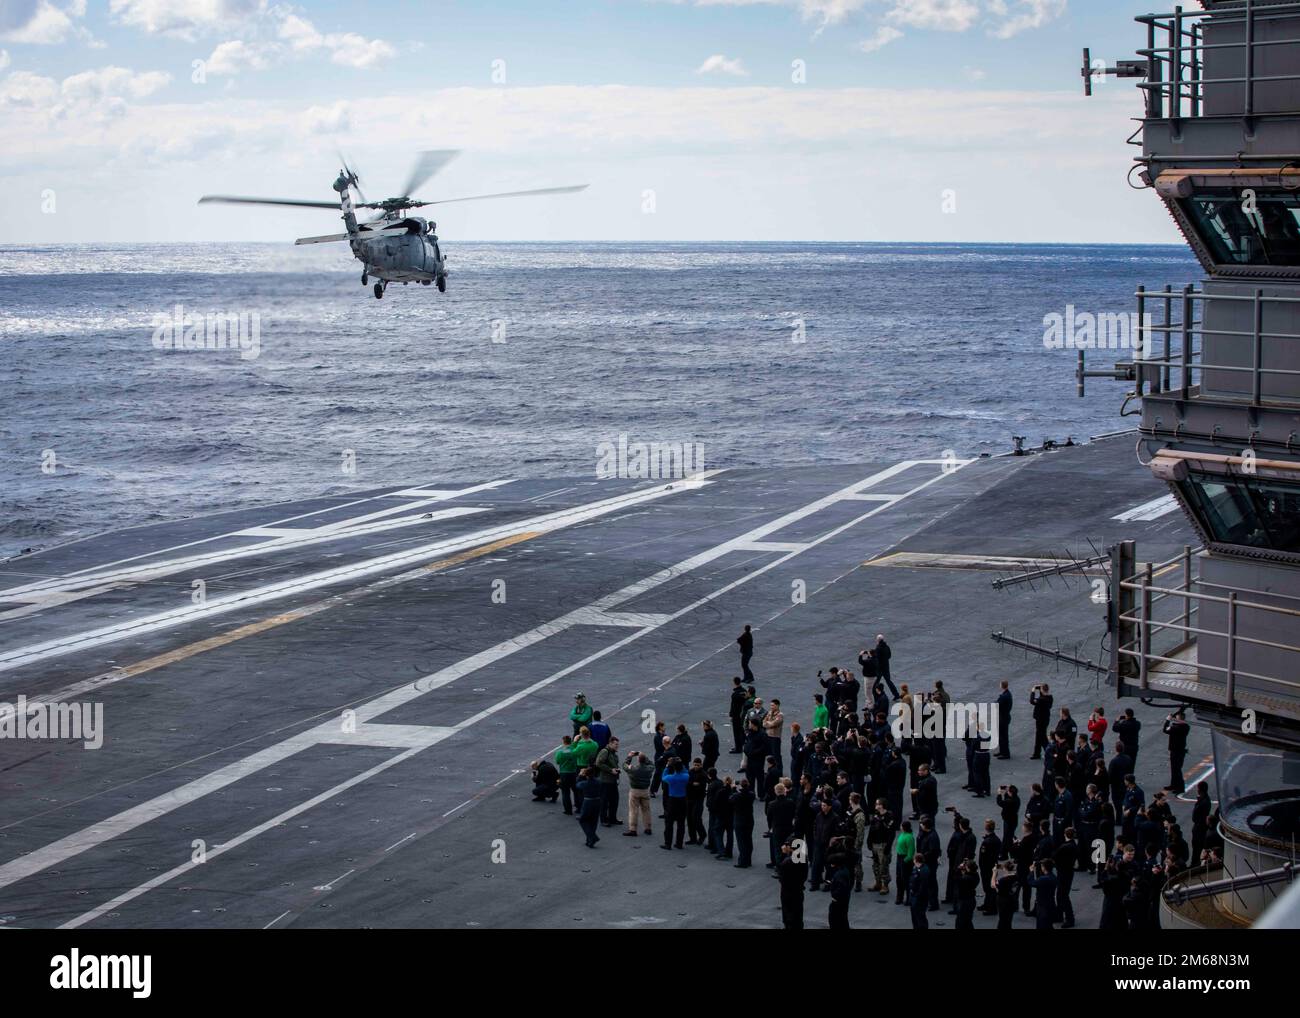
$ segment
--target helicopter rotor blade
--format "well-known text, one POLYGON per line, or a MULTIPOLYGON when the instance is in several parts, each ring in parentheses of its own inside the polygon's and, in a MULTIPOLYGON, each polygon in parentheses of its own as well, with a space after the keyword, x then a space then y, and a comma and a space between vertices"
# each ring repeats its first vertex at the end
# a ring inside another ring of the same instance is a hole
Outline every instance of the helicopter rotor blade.
POLYGON ((459 150, 429 150, 418 153, 403 189, 398 193, 403 197, 408 197, 424 183, 437 173, 459 154, 459 150))
POLYGON ((426 202, 419 202, 415 207, 470 201, 528 196, 579 192, 585 190, 589 184, 567 186, 498 193, 449 199, 445 199, 426 202))
POLYGON ((211 203, 261 205, 310 208, 317 208, 338 210, 340 206, 338 202, 289 199, 277 199, 220 195, 205 195, 199 199, 198 204, 211 203))

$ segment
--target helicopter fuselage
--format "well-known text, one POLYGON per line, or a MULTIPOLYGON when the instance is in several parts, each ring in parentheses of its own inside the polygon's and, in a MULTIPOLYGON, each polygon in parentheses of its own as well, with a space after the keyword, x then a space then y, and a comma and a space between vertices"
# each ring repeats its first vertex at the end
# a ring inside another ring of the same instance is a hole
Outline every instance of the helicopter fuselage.
MULTIPOLYGON (((445 274, 445 261, 436 235, 423 219, 412 218, 401 221, 408 225, 408 232, 402 235, 367 238, 363 228, 352 241, 353 254, 365 265, 367 275, 388 282, 409 282, 432 283, 445 274)), ((399 223, 381 220, 374 226, 389 228, 399 223)))

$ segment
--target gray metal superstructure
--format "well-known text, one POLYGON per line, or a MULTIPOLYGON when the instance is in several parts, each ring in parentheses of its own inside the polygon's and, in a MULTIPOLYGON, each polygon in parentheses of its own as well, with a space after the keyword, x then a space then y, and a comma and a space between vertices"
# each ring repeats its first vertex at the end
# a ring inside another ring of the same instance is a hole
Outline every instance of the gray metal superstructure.
MULTIPOLYGON (((1197 868, 1165 894, 1166 925, 1244 925, 1257 919, 1291 881, 1300 821, 1300 2, 1233 0, 1137 19, 1147 32, 1138 60, 1096 68, 1085 53, 1085 80, 1101 72, 1142 78, 1145 108, 1134 175, 1162 201, 1206 271, 1201 283, 1137 290, 1137 309, 1145 341, 1113 374, 1134 383, 1130 398, 1140 403, 1139 457, 1169 489, 1193 525, 1201 545, 1167 561, 1139 564, 1133 544, 1117 545, 1112 580, 1112 679, 1120 696, 1189 703, 1212 730, 1224 849, 1223 868, 1197 868)), ((1086 370, 1080 354, 1079 383, 1107 372, 1086 370)))

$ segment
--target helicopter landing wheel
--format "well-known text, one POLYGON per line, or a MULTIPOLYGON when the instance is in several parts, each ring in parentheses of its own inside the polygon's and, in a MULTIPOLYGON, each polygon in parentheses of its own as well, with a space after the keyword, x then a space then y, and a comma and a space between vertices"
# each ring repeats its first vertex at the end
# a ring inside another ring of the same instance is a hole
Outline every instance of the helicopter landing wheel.
POLYGON ((440 292, 446 292, 446 278, 444 274, 437 277, 436 282, 437 287, 440 292))
POLYGON ((368 273, 364 272, 361 277, 361 282, 363 286, 368 285, 368 273))
POLYGON ((374 285, 374 294, 377 299, 381 299, 384 294, 384 285, 380 282, 376 282, 374 285))

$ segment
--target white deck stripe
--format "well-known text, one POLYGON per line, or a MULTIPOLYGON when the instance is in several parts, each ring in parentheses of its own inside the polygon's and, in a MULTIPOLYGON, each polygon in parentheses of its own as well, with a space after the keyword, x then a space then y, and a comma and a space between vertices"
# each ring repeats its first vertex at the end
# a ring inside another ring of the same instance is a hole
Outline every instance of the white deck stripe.
POLYGON ((1146 522, 1154 520, 1173 511, 1178 507, 1178 503, 1172 494, 1168 494, 1139 505, 1112 517, 1113 520, 1125 522, 1146 522))
MULTIPOLYGON (((390 496, 385 495, 317 510, 254 527, 225 533, 175 546, 155 550, 0 591, 0 599, 8 600, 21 599, 26 594, 43 591, 79 589, 87 584, 151 579, 208 564, 259 553, 289 549, 318 542, 312 537, 334 540, 353 535, 346 530, 358 525, 357 533, 368 532, 360 523, 407 509, 414 511, 423 506, 511 483, 511 480, 498 480, 458 490, 442 492, 441 496, 312 528, 284 528, 283 524, 390 496), (259 530, 284 532, 281 537, 258 544, 246 544, 216 552, 164 560, 158 557, 168 553, 237 536, 248 536, 259 530), (129 568, 118 568, 134 562, 139 564, 129 568)), ((442 511, 449 515, 480 510, 449 509, 442 511)))
POLYGON ((528 532, 549 532, 582 523, 628 507, 699 488, 720 471, 710 471, 692 479, 675 481, 602 500, 410 548, 214 599, 202 604, 185 604, 178 608, 21 648, 0 654, 0 673, 71 653, 261 604, 343 582, 410 566, 433 557, 439 557, 528 532))

